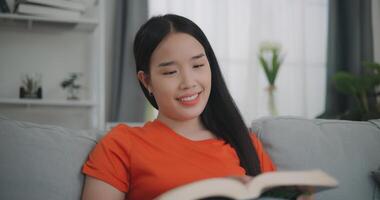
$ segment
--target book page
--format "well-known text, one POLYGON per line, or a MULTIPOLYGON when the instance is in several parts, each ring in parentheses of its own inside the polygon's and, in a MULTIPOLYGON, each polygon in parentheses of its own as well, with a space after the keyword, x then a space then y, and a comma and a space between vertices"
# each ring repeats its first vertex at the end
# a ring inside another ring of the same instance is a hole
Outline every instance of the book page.
POLYGON ((306 192, 316 192, 314 191, 310 191, 314 188, 319 188, 320 189, 327 188, 336 187, 338 184, 336 180, 320 170, 309 170, 307 171, 284 171, 270 172, 262 174, 254 178, 247 186, 250 190, 250 194, 257 195, 263 193, 264 191, 274 187, 285 186, 299 186, 298 188, 306 192))
POLYGON ((337 181, 325 173, 319 170, 310 170, 308 171, 280 171, 261 174, 255 177, 243 176, 235 176, 220 178, 212 178, 198 181, 175 188, 157 197, 158 200, 187 200, 200 199, 208 197, 224 197, 234 199, 253 199, 261 196, 289 198, 293 198, 305 193, 315 193, 314 188, 323 188, 325 189, 335 187, 337 186, 337 181))

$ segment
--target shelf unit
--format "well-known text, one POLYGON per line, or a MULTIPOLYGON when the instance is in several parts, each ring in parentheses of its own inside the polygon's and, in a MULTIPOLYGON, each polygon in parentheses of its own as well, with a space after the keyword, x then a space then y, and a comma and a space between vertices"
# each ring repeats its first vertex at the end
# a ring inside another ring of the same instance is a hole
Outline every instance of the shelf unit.
POLYGON ((48 21, 53 22, 72 23, 76 23, 80 24, 80 23, 96 25, 98 24, 98 20, 95 18, 84 17, 80 18, 55 18, 40 16, 25 15, 10 13, 0 13, 0 18, 3 19, 23 20, 32 21, 48 21))
POLYGON ((34 25, 46 24, 48 26, 75 27, 76 30, 94 31, 99 24, 99 19, 92 17, 83 17, 75 19, 76 18, 54 18, 38 16, 25 15, 15 14, 0 13, 0 22, 4 25, 11 27, 17 26, 17 27, 21 26, 25 26, 29 30, 33 29, 34 25))
MULTIPOLYGON (((86 11, 82 18, 59 18, 14 14, 0 14, 0 43, 7 43, 0 48, 0 114, 5 114, 10 113, 12 117, 17 119, 16 113, 25 106, 33 108, 33 114, 27 113, 36 118, 29 121, 40 123, 44 123, 44 121, 38 121, 39 115, 42 120, 47 118, 43 114, 50 110, 49 116, 53 114, 59 114, 69 110, 75 109, 75 112, 82 112, 87 114, 80 114, 81 117, 85 116, 88 117, 88 124, 80 125, 77 124, 72 126, 68 123, 66 127, 79 128, 90 128, 105 129, 105 30, 104 26, 105 18, 105 11, 104 0, 97 0, 95 5, 86 11), (18 83, 14 79, 20 79, 16 74, 23 70, 30 74, 33 67, 46 73, 43 82, 45 77, 48 79, 45 89, 43 83, 44 99, 18 99, 18 83), (85 85, 86 91, 81 100, 66 100, 65 96, 62 96, 62 90, 59 86, 59 82, 62 81, 62 73, 75 72, 76 68, 86 75, 85 85), (70 66, 65 69, 65 59, 70 66), (8 52, 7 48, 8 48, 15 52, 8 52), (32 38, 30 42, 25 38, 32 38), (29 51, 23 50, 25 46, 29 51), (65 54, 71 54, 72 58, 65 54), (27 65, 31 62, 31 68, 27 65), (62 59, 60 56, 60 52, 62 52, 62 59), (34 59, 32 56, 38 55, 34 59), (43 110, 39 114, 39 109, 43 110), (25 45, 22 41, 26 41, 25 45), (15 108, 15 112, 11 111, 15 108), (45 62, 40 60, 45 59, 45 62)), ((67 112, 67 116, 57 116, 60 121, 55 124, 66 125, 62 120, 69 117, 76 117, 67 112)), ((25 120, 25 116, 20 118, 25 120)))
POLYGON ((17 105, 36 106, 53 106, 72 107, 86 107, 90 108, 96 106, 96 103, 92 102, 93 101, 79 100, 57 100, 51 99, 53 100, 43 99, 27 99, 7 98, 0 98, 0 104, 17 105))

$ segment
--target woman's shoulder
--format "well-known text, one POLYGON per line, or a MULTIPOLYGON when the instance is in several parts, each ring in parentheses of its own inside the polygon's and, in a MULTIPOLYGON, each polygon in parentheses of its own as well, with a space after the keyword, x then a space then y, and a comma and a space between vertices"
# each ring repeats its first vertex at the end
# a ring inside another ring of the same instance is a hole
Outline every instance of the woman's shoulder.
POLYGON ((265 150, 264 146, 261 141, 259 137, 258 137, 256 133, 252 132, 251 131, 250 136, 251 140, 255 148, 257 153, 260 154, 264 154, 262 153, 266 151, 265 150))
POLYGON ((144 137, 148 137, 153 133, 155 129, 152 125, 152 122, 149 121, 144 124, 139 126, 135 126, 129 125, 125 123, 121 123, 116 125, 109 130, 102 139, 103 140, 111 140, 115 139, 124 141, 128 141, 132 140, 137 137, 139 138, 144 137))
POLYGON ((264 147, 264 146, 259 138, 256 133, 252 132, 250 133, 250 137, 255 148, 260 161, 260 164, 262 172, 265 172, 276 171, 276 166, 269 155, 264 147))
POLYGON ((252 132, 251 131, 249 135, 254 145, 260 145, 260 149, 261 147, 261 142, 259 138, 258 138, 256 133, 252 132))

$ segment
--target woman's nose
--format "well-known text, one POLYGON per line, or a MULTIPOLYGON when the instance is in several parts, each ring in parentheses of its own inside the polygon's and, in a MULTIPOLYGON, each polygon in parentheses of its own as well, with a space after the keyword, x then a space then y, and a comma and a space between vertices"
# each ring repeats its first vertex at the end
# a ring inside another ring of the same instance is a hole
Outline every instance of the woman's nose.
POLYGON ((187 72, 185 71, 183 72, 182 73, 181 78, 181 82, 180 89, 190 89, 196 87, 196 84, 195 77, 191 72, 187 72))

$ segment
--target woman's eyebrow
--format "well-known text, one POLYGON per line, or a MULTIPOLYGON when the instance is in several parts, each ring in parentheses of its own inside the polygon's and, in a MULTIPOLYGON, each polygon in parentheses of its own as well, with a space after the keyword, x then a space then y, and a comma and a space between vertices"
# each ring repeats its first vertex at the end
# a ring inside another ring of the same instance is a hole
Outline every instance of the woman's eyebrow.
POLYGON ((205 56, 204 53, 201 53, 197 55, 192 57, 191 60, 193 60, 201 58, 201 57, 205 56))
POLYGON ((159 64, 158 66, 161 67, 169 66, 174 64, 176 62, 172 61, 167 61, 169 62, 164 62, 159 64))
MULTIPOLYGON (((169 66, 175 64, 175 61, 170 61, 166 62, 163 62, 158 65, 160 67, 164 67, 169 66)), ((195 56, 191 57, 191 61, 192 60, 198 59, 206 55, 203 54, 205 53, 201 53, 195 56)))

